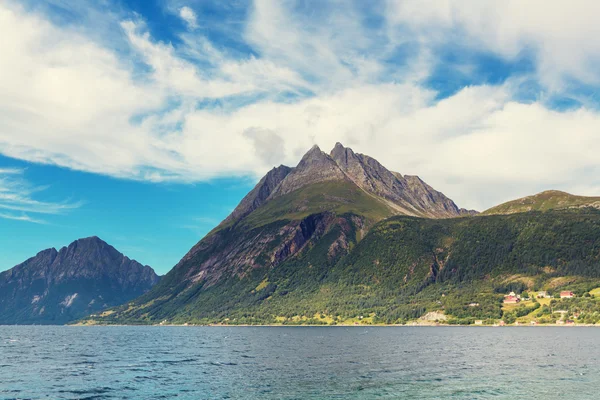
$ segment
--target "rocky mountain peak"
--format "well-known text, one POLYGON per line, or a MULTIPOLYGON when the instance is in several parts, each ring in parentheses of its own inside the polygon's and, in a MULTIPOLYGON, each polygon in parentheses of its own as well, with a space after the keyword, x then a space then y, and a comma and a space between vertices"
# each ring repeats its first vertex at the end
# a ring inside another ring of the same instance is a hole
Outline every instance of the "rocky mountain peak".
POLYGON ((333 149, 331 150, 330 154, 333 158, 333 155, 339 153, 344 152, 348 150, 352 151, 352 149, 346 147, 340 142, 336 142, 333 149))
POLYGON ((297 167, 297 168, 301 168, 303 166, 314 163, 327 162, 327 155, 320 149, 318 145, 313 145, 309 151, 304 154, 297 167))
POLYGON ((314 184, 334 181, 347 183, 377 198, 389 208, 391 215, 400 214, 434 218, 444 218, 470 214, 475 212, 460 209, 448 198, 440 192, 435 191, 417 176, 405 176, 387 169, 374 158, 355 152, 338 141, 328 155, 315 144, 303 156, 296 167, 292 168, 282 165, 269 171, 240 203, 232 213, 215 230, 230 225, 244 218, 270 200, 290 193, 304 187, 314 184))
POLYGON ((269 198, 272 198, 289 193, 307 185, 317 183, 329 181, 347 181, 348 179, 334 160, 329 155, 325 153, 315 144, 302 158, 296 168, 293 169, 273 192, 269 198))
POLYGON ((330 153, 331 158, 336 161, 340 168, 344 169, 344 166, 348 166, 348 163, 357 160, 357 156, 356 155, 351 148, 347 148, 343 146, 340 142, 337 142, 333 148, 330 153))
MULTIPOLYGON (((295 168, 281 166, 268 172, 222 224, 197 243, 149 294, 142 299, 121 307, 116 317, 147 318, 150 312, 153 320, 161 321, 180 310, 199 310, 203 307, 212 311, 229 300, 213 303, 203 293, 211 287, 216 288, 210 293, 217 293, 227 286, 217 288, 213 285, 229 282, 248 284, 243 293, 255 296, 258 301, 266 300, 283 280, 274 285, 267 274, 271 271, 279 277, 285 276, 286 283, 297 285, 305 274, 319 280, 334 272, 336 263, 356 248, 376 223, 390 217, 406 215, 428 218, 459 217, 461 212, 452 201, 439 192, 435 191, 416 176, 405 177, 387 169, 375 159, 337 143, 328 155, 315 145, 305 154, 295 168), (154 306, 147 307, 149 299, 154 306)), ((425 261, 427 270, 438 271, 436 262, 425 261)), ((415 219, 406 219, 412 224, 431 224, 415 219)), ((379 257, 378 250, 369 253, 369 257, 379 257)), ((227 290, 227 296, 235 296, 236 290, 227 290)), ((374 264, 372 258, 361 267, 374 264)), ((397 264, 397 258, 393 251, 389 252, 397 264)), ((281 297, 288 293, 282 291, 281 297)))
POLYGON ((58 251, 54 248, 48 248, 37 253, 36 256, 37 257, 55 257, 58 253, 58 251))
POLYGON ((96 236, 77 240, 59 250, 52 248, 40 252, 35 256, 5 272, 0 273, 0 323, 64 323, 111 305, 117 305, 144 293, 160 280, 151 267, 143 265, 125 256, 113 247, 96 236))
POLYGON ((58 253, 58 257, 63 260, 69 259, 74 260, 78 263, 81 263, 81 260, 87 260, 116 259, 124 256, 116 250, 116 249, 95 235, 74 241, 66 247, 63 247, 58 253))
POLYGON ((79 239, 72 243, 82 244, 95 245, 106 245, 108 244, 97 236, 89 236, 91 237, 81 238, 79 239))

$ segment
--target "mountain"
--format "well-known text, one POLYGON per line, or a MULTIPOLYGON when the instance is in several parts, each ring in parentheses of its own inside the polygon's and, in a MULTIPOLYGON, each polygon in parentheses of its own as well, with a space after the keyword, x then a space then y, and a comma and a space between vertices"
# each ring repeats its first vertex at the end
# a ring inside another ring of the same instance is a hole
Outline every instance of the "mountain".
POLYGON ((570 209, 590 207, 600 209, 600 197, 587 197, 574 195, 561 191, 552 190, 542 192, 538 194, 507 202, 491 208, 485 211, 483 215, 506 214, 510 214, 533 211, 543 211, 563 209, 570 209))
POLYGON ((190 287, 180 286, 171 290, 160 284, 144 296, 116 309, 105 317, 88 319, 92 323, 170 323, 275 324, 340 324, 404 323, 420 319, 472 325, 477 319, 496 324, 501 319, 508 322, 554 322, 579 315, 580 321, 600 322, 600 300, 589 293, 600 293, 600 211, 589 208, 448 219, 435 219, 395 216, 376 223, 362 240, 353 243, 344 255, 334 260, 329 257, 330 246, 337 240, 337 235, 324 235, 310 247, 274 267, 258 267, 240 275, 227 275, 213 281, 203 277, 190 287), (510 308, 502 303, 505 294, 544 291, 557 294, 562 290, 574 291, 581 300, 558 300, 554 308, 569 310, 565 316, 552 313, 549 299, 522 302, 521 306, 510 308))
MULTIPOLYGON (((171 319, 175 315, 183 316, 205 301, 206 290, 227 282, 228 288, 235 282, 251 282, 273 270, 285 270, 284 265, 292 265, 298 258, 314 255, 324 267, 333 265, 356 245, 378 221, 397 215, 437 218, 459 217, 475 213, 460 208, 442 193, 435 190, 416 176, 406 176, 388 170, 376 160, 337 143, 329 155, 315 146, 308 151, 294 168, 281 166, 268 172, 224 221, 192 248, 172 270, 149 293, 130 303, 122 310, 118 309, 110 319, 133 318, 140 322, 153 322, 171 319)), ((231 294, 231 300, 235 301, 237 295, 231 294)))
POLYGON ((58 251, 53 248, 41 251, 35 256, 7 271, 0 273, 0 324, 63 324, 109 307, 116 306, 143 294, 160 280, 151 267, 142 265, 135 260, 131 260, 97 237, 90 237, 76 241, 58 251))
POLYGON ((588 206, 595 203, 568 195, 539 195, 521 212, 505 215, 481 215, 461 208, 417 177, 389 171, 374 159, 337 144, 328 155, 314 146, 294 168, 281 166, 270 171, 240 203, 230 216, 193 247, 161 281, 147 293, 106 313, 83 319, 87 323, 123 323, 316 324, 404 323, 418 319, 466 324, 481 320, 494 324, 501 318, 507 322, 552 322, 579 314, 583 321, 600 322, 600 303, 592 293, 600 293, 600 210, 588 206), (503 305, 504 294, 512 292, 543 291, 556 294, 565 288, 581 296, 581 303, 556 303, 567 315, 552 314, 549 300, 527 301, 513 308, 503 305))
POLYGON ((329 155, 320 150, 318 146, 313 146, 303 157, 295 168, 283 166, 272 169, 241 202, 227 219, 217 229, 231 225, 242 220, 268 202, 271 212, 277 212, 276 219, 295 218, 309 214, 314 211, 338 211, 347 209, 360 215, 367 214, 374 221, 393 215, 408 215, 435 218, 448 218, 475 214, 476 212, 458 208, 455 203, 440 192, 436 191, 416 176, 403 176, 396 172, 389 171, 376 160, 368 156, 355 153, 338 142, 329 155), (366 208, 373 208, 370 213, 366 208), (316 188, 324 190, 317 192, 316 188))

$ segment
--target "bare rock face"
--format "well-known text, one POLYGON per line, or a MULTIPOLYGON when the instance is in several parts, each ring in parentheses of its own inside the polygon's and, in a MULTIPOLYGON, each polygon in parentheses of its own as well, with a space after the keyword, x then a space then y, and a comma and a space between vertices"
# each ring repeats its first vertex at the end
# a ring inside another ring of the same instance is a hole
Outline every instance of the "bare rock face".
POLYGON ((392 199, 399 199, 399 195, 404 189, 403 182, 396 178, 393 173, 389 171, 376 160, 370 157, 360 154, 356 154, 349 148, 345 148, 342 144, 338 142, 332 151, 331 156, 350 179, 356 184, 363 189, 378 195, 392 199))
POLYGON ((270 199, 284 195, 311 184, 315 183, 331 181, 346 181, 348 178, 332 158, 328 155, 321 151, 319 147, 315 145, 306 153, 299 163, 297 167, 292 170, 272 193, 270 199))
POLYGON ((271 200, 286 195, 315 183, 332 182, 344 182, 352 184, 374 197, 391 209, 391 214, 407 215, 431 218, 448 218, 477 214, 475 211, 459 209, 453 201, 429 186, 417 176, 405 176, 387 169, 372 157, 357 153, 338 142, 328 155, 315 145, 307 152, 295 168, 280 166, 269 171, 226 219, 221 223, 217 229, 241 220, 271 200))
POLYGON ((387 204, 399 214, 419 216, 422 212, 413 206, 410 198, 406 196, 407 190, 406 182, 399 176, 388 170, 384 167, 376 160, 366 155, 354 153, 351 148, 345 148, 339 141, 332 150, 331 155, 340 167, 355 184, 367 192, 375 195, 387 201, 387 204))
POLYGON ((229 223, 243 218, 265 203, 268 198, 279 185, 288 175, 292 170, 292 168, 283 165, 274 168, 265 175, 253 189, 246 195, 235 209, 220 225, 225 225, 229 223))
POLYGON ((448 198, 442 193, 435 190, 417 176, 405 175, 404 179, 407 185, 409 195, 413 204, 422 210, 425 216, 442 218, 453 217, 457 217, 463 215, 460 210, 453 201, 448 198))
POLYGON ((345 148, 339 141, 332 150, 331 156, 350 179, 362 189, 389 201, 391 206, 397 210, 399 214, 411 215, 432 218, 447 218, 471 214, 467 210, 461 211, 451 199, 447 198, 444 194, 433 189, 417 176, 402 176, 400 173, 389 171, 376 160, 368 156, 354 153, 351 148, 345 148))
POLYGON ((7 271, 0 273, 0 324, 50 324, 65 323, 110 306, 115 306, 132 299, 146 292, 160 279, 151 268, 128 258, 97 237, 91 237, 76 241, 58 251, 52 248, 42 251, 35 256, 7 271))
POLYGON ((233 228, 228 227, 216 232, 199 242, 173 269, 173 275, 184 277, 181 281, 170 283, 171 272, 160 286, 176 286, 182 284, 182 288, 190 288, 193 284, 203 281, 206 287, 216 283, 225 275, 226 277, 234 275, 241 277, 254 269, 263 267, 274 268, 317 242, 326 234, 335 228, 339 228, 339 236, 331 246, 329 256, 333 258, 344 254, 348 249, 349 235, 356 229, 363 229, 366 224, 362 217, 342 218, 328 212, 310 215, 300 220, 294 220, 275 226, 269 225, 238 232, 233 228))

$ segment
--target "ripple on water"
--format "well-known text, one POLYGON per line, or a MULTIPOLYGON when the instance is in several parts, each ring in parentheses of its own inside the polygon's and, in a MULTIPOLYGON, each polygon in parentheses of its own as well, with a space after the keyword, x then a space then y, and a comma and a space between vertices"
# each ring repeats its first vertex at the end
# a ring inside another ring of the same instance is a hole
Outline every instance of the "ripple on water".
POLYGON ((521 397, 533 392, 548 398, 590 399, 600 391, 600 368, 600 337, 595 330, 540 329, 535 331, 514 329, 494 330, 439 328, 371 328, 367 330, 324 328, 211 328, 93 327, 74 330, 68 327, 0 327, 0 337, 19 338, 21 343, 0 340, 0 398, 96 398, 149 399, 178 397, 185 399, 367 399, 384 398, 445 399, 481 399, 521 397))

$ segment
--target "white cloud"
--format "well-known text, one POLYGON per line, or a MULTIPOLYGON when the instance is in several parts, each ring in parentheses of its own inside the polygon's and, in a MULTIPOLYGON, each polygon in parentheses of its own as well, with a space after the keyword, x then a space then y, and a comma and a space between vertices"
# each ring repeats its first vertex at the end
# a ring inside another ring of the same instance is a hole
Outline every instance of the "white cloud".
POLYGON ((283 2, 276 0, 255 0, 245 33, 246 40, 262 53, 264 57, 277 63, 291 68, 296 71, 301 71, 307 80, 318 82, 321 90, 338 89, 359 82, 372 82, 378 80, 384 69, 379 62, 380 57, 385 56, 387 48, 379 43, 378 38, 370 34, 362 22, 358 11, 349 4, 343 6, 343 13, 336 9, 329 10, 324 19, 316 18, 312 15, 302 17, 292 12, 294 2, 283 2))
POLYGON ((198 26, 196 13, 189 7, 188 6, 184 6, 179 9, 179 15, 187 24, 190 29, 196 29, 198 26))
MULTIPOLYGON (((225 142, 239 143, 255 152, 255 162, 263 159, 262 147, 254 147, 254 142, 246 143, 248 127, 266 137, 273 135, 284 139, 283 149, 271 154, 279 156, 270 163, 294 165, 310 145, 315 142, 328 151, 337 140, 359 151, 374 156, 389 168, 408 174, 418 174, 435 187, 445 192, 463 206, 483 209, 497 202, 553 187, 593 195, 590 189, 599 185, 597 155, 600 150, 597 134, 600 130, 600 114, 584 109, 561 112, 549 110, 537 103, 523 104, 511 100, 511 86, 480 86, 467 88, 440 102, 434 102, 433 93, 411 85, 376 85, 359 87, 291 104, 269 103, 256 104, 229 114, 216 115, 209 112, 193 112, 187 118, 185 133, 203 128, 220 132, 225 142)), ((207 162, 218 163, 219 154, 231 154, 215 142, 216 155, 207 162)), ((185 141, 180 152, 191 154, 196 145, 185 141)))
POLYGON ((542 82, 552 90, 560 90, 568 79, 577 79, 587 83, 600 84, 600 71, 596 67, 600 61, 600 26, 597 22, 597 17, 600 13, 600 3, 594 0, 555 1, 537 0, 522 1, 518 0, 485 1, 477 0, 389 0, 386 12, 390 24, 402 27, 402 34, 406 34, 406 26, 423 43, 433 45, 452 43, 475 47, 498 54, 508 59, 514 59, 524 52, 532 51, 535 55, 537 72, 542 82))
MULTIPOLYGON (((196 99, 225 97, 250 91, 255 88, 251 81, 246 82, 229 80, 225 77, 216 77, 212 79, 205 75, 191 63, 176 56, 175 51, 172 45, 152 42, 149 33, 141 26, 132 21, 124 21, 122 26, 133 49, 139 53, 143 59, 152 69, 151 81, 153 85, 148 89, 157 91, 164 90, 163 95, 177 95, 196 99)), ((132 80, 128 84, 133 85, 132 80)))
POLYGON ((227 98, 286 90, 302 82, 296 73, 267 61, 252 59, 244 61, 229 60, 213 49, 207 49, 215 72, 210 74, 176 55, 172 45, 152 42, 143 25, 132 21, 121 23, 131 47, 152 70, 142 79, 116 54, 74 31, 57 28, 39 16, 27 14, 16 6, 10 7, 2 5, 0 9, 0 33, 14 37, 12 41, 1 41, 0 50, 4 56, 0 60, 0 150, 3 154, 35 162, 49 163, 76 169, 128 178, 159 180, 175 178, 185 180, 204 179, 223 174, 241 174, 257 170, 256 160, 246 152, 245 143, 223 142, 228 136, 215 137, 215 130, 198 127, 193 132, 185 129, 186 120, 193 119, 195 104, 199 100, 227 98), (191 143, 194 148, 184 148, 191 143))
MULTIPOLYGON (((533 45, 538 55, 538 73, 549 86, 558 87, 566 75, 594 82, 597 72, 587 66, 600 51, 595 51, 598 41, 591 39, 575 48, 585 35, 595 32, 587 16, 579 27, 568 22, 571 34, 553 22, 560 13, 578 14, 582 5, 575 1, 572 11, 553 5, 545 17, 533 16, 528 2, 518 11, 513 1, 484 3, 443 1, 434 6, 410 1, 389 3, 388 31, 373 33, 349 6, 324 18, 301 18, 293 14, 287 2, 256 0, 243 35, 258 55, 240 59, 232 56, 195 31, 181 34, 181 46, 155 41, 142 20, 119 21, 127 51, 116 50, 78 31, 53 25, 44 16, 28 13, 11 3, 0 4, 0 35, 12 38, 0 44, 0 153, 17 158, 130 179, 195 181, 228 175, 259 175, 279 163, 293 165, 314 142, 327 151, 337 140, 375 157, 390 168, 406 174, 417 174, 464 206, 482 209, 507 199, 552 187, 592 194, 600 187, 597 134, 600 130, 600 114, 590 108, 555 112, 538 103, 525 104, 514 101, 517 82, 512 79, 500 86, 472 85, 439 102, 437 93, 420 85, 435 63, 435 44, 464 37, 468 45, 488 49, 510 59, 533 45), (416 56, 391 68, 385 61, 394 46, 416 37, 423 46, 416 56), (410 39, 401 36, 400 26, 410 31, 410 39), (198 109, 198 102, 212 104, 198 109), (550 49, 557 44, 556 56, 550 49)), ((24 200, 33 200, 28 193, 14 212, 35 212, 24 200)), ((198 20, 181 8, 175 8, 188 23, 198 20)), ((11 172, 0 172, 5 179, 11 172)))
POLYGON ((24 177, 24 170, 13 168, 0 168, 0 218, 39 223, 47 223, 43 220, 28 214, 63 214, 82 205, 78 202, 64 202, 58 203, 39 201, 34 198, 36 193, 46 190, 48 187, 33 187, 24 177))
POLYGON ((21 221, 29 222, 34 223, 43 224, 47 223, 45 221, 33 218, 25 214, 19 215, 8 214, 4 213, 0 213, 0 218, 5 219, 21 221))

